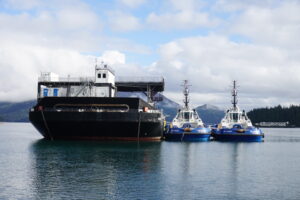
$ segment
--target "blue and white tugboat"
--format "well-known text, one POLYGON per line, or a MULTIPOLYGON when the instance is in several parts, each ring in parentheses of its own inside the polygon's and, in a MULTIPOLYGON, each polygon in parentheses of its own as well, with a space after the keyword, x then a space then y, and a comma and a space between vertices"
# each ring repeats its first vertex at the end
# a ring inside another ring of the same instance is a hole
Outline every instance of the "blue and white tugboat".
POLYGON ((178 112, 176 116, 170 124, 165 134, 164 135, 165 139, 171 141, 208 141, 210 138, 211 133, 211 129, 204 126, 204 124, 195 109, 190 109, 189 106, 189 99, 188 94, 189 96, 188 82, 186 79, 184 82, 184 106, 183 108, 178 110, 178 112))
POLYGON ((215 140, 224 141, 238 141, 255 142, 259 142, 263 140, 264 136, 264 135, 260 129, 253 126, 250 120, 247 116, 244 110, 242 112, 237 105, 237 96, 236 81, 234 81, 233 84, 232 97, 233 97, 232 101, 233 107, 228 110, 227 111, 224 118, 220 122, 217 127, 212 129, 212 135, 215 140))

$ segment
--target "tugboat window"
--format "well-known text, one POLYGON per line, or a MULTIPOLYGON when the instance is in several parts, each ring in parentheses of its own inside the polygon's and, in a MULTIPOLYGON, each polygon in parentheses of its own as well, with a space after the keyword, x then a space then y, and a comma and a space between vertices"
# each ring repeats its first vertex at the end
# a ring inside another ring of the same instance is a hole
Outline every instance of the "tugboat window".
POLYGON ((103 74, 103 78, 106 78, 106 74, 104 72, 103 74))
POLYGON ((101 73, 99 73, 98 76, 98 78, 101 78, 101 73))
POLYGON ((238 121, 238 113, 232 113, 232 120, 236 122, 238 121))
POLYGON ((189 120, 190 116, 190 113, 188 112, 184 112, 184 118, 185 120, 189 120))

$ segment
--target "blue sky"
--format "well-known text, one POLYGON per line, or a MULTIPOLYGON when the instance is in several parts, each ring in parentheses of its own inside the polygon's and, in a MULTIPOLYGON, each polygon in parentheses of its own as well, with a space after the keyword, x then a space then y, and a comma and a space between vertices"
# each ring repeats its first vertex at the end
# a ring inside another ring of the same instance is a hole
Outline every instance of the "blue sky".
POLYGON ((0 100, 23 100, 35 98, 36 78, 41 71, 52 71, 65 76, 69 74, 76 76, 92 74, 95 57, 109 63, 121 75, 153 75, 164 76, 166 80, 166 89, 165 94, 174 101, 181 102, 180 86, 183 79, 189 79, 192 85, 191 101, 195 105, 210 103, 224 108, 228 107, 230 96, 229 91, 232 80, 236 79, 240 86, 240 105, 249 109, 263 106, 299 104, 300 98, 295 92, 300 84, 300 54, 299 48, 300 22, 300 2, 296 0, 243 0, 213 0, 209 1, 199 0, 167 0, 163 1, 155 0, 105 0, 101 1, 91 0, 67 0, 63 1, 55 0, 44 1, 40 0, 0 0, 0 64, 1 74, 0 85, 10 84, 14 88, 8 89, 4 86, 0 86, 0 100), (15 82, 15 76, 21 76, 24 84, 20 85, 15 82))

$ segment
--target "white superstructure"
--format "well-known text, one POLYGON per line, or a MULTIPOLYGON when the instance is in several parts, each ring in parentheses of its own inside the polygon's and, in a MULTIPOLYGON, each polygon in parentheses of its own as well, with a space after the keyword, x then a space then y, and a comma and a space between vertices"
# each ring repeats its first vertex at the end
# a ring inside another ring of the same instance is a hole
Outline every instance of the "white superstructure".
POLYGON ((187 123, 191 125, 191 128, 195 128, 200 126, 204 126, 204 125, 201 119, 195 110, 187 109, 184 108, 179 110, 176 116, 173 120, 172 123, 173 127, 175 127, 175 126, 179 128, 183 127, 183 125, 187 123))
POLYGON ((185 124, 190 124, 191 128, 195 128, 200 126, 204 126, 204 125, 201 119, 195 109, 190 109, 189 106, 189 99, 188 97, 189 93, 188 86, 188 82, 186 79, 184 82, 184 92, 183 90, 184 96, 184 107, 181 109, 179 109, 177 114, 175 117, 172 122, 172 126, 175 127, 181 128, 185 124))
POLYGON ((252 124, 250 120, 247 116, 245 110, 241 111, 237 105, 237 96, 236 81, 233 82, 233 86, 232 95, 233 99, 232 101, 233 107, 228 110, 227 111, 224 118, 223 118, 218 126, 220 128, 233 128, 233 125, 238 124, 243 125, 241 126, 245 128, 249 127, 252 127, 252 124))
POLYGON ((110 67, 103 63, 102 62, 100 66, 96 65, 95 68, 95 77, 80 77, 74 78, 68 77, 60 78, 58 75, 51 72, 43 72, 39 78, 39 87, 38 98, 49 97, 47 96, 60 97, 114 97, 116 92, 115 81, 115 76, 114 72, 110 67))
POLYGON ((231 128, 236 124, 241 124, 243 128, 252 127, 252 124, 250 120, 247 116, 245 112, 246 111, 240 111, 240 110, 237 106, 236 108, 232 108, 227 111, 224 118, 222 119, 220 124, 219 125, 220 128, 231 128))

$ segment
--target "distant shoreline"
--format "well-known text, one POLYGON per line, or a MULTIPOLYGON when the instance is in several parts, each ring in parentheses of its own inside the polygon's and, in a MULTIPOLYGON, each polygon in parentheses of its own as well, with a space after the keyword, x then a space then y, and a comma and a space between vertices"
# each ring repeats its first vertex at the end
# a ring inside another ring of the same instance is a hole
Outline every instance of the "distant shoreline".
POLYGON ((281 126, 283 127, 279 126, 257 126, 255 127, 264 128, 300 128, 300 127, 294 126, 281 126))
POLYGON ((2 123, 31 123, 28 121, 0 121, 0 125, 2 123))

